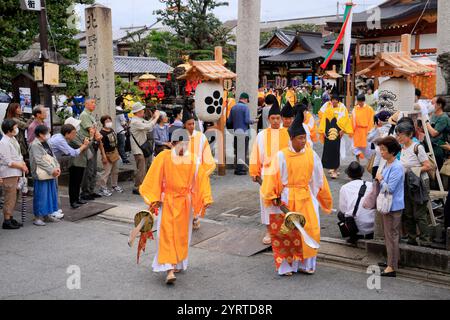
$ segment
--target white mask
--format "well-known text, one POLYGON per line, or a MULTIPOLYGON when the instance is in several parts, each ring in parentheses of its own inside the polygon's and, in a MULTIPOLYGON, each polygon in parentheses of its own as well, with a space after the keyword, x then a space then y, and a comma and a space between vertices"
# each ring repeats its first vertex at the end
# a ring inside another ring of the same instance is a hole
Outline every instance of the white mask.
POLYGON ((45 136, 45 141, 48 141, 51 137, 50 133, 47 133, 45 136))
POLYGON ((19 128, 16 127, 14 131, 14 136, 17 136, 19 133, 19 128))
POLYGON ((113 123, 111 122, 106 122, 105 125, 106 128, 112 128, 113 127, 113 123))

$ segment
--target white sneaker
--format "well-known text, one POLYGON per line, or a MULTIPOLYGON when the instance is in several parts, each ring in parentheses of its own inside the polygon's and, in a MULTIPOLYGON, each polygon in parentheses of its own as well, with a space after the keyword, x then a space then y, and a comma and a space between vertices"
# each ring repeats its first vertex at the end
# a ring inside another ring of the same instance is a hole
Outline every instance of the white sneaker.
POLYGON ((49 216, 44 217, 44 221, 46 222, 53 223, 60 222, 60 220, 56 218, 55 218, 51 215, 47 215, 49 216))
POLYGON ((103 197, 108 197, 112 196, 112 194, 109 190, 105 188, 101 188, 99 194, 103 197))
POLYGON ((61 210, 59 210, 50 215, 52 216, 52 217, 56 219, 60 219, 64 218, 64 213, 63 215, 61 210))
POLYGON ((114 189, 112 190, 119 193, 123 193, 124 190, 119 186, 115 186, 111 188, 114 189))
POLYGON ((34 225, 39 226, 46 226, 46 224, 40 219, 35 219, 33 223, 34 225))

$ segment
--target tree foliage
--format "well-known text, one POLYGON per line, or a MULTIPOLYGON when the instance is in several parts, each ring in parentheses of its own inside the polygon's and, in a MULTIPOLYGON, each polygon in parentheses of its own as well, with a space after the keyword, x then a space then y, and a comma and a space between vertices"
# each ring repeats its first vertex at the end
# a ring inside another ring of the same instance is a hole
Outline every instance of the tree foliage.
POLYGON ((288 30, 300 32, 302 31, 307 32, 322 32, 323 27, 318 25, 312 24, 295 24, 282 29, 288 30))
POLYGON ((173 29, 180 38, 192 44, 194 50, 203 50, 216 45, 224 45, 229 31, 223 26, 221 22, 212 12, 216 8, 224 6, 228 6, 228 2, 224 1, 208 0, 160 0, 160 2, 165 4, 167 8, 155 11, 159 21, 163 21, 165 25, 173 29))
MULTIPOLYGON (((15 66, 9 65, 3 63, 3 58, 15 56, 21 50, 28 49, 34 41, 39 35, 38 12, 21 10, 19 0, 0 0, 0 88, 8 90, 11 90, 11 79, 18 74, 21 70, 15 66)), ((69 21, 73 13, 71 9, 76 3, 87 4, 92 4, 95 0, 46 0, 49 26, 49 40, 50 50, 56 50, 62 54, 65 58, 78 62, 79 56, 79 42, 73 38, 79 32, 69 21)), ((67 80, 60 78, 63 82, 67 80)))

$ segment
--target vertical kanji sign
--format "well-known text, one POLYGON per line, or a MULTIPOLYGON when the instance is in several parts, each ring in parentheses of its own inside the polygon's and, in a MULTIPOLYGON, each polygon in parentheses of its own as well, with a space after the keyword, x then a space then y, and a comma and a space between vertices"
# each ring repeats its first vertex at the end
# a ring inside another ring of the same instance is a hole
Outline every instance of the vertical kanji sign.
POLYGON ((21 9, 25 10, 36 11, 40 11, 41 9, 41 1, 39 0, 20 0, 21 8, 21 9))
POLYGON ((112 29, 111 10, 104 6, 96 4, 90 7, 86 8, 85 13, 87 46, 88 72, 88 84, 89 96, 97 101, 96 115, 101 116, 107 114, 115 117, 115 87, 113 57, 112 29))

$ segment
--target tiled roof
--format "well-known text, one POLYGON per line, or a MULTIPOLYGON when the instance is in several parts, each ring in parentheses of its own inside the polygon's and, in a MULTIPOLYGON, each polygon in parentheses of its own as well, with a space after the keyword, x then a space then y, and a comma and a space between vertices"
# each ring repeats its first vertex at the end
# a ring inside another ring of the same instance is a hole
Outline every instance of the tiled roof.
MULTIPOLYGON (((397 21, 405 17, 408 17, 415 14, 420 14, 424 10, 427 0, 414 0, 414 1, 403 3, 396 3, 396 1, 389 1, 378 6, 380 13, 381 23, 388 23, 397 21)), ((367 21, 371 21, 372 12, 369 10, 359 13, 355 13, 353 17, 353 24, 367 24, 367 21)), ((342 26, 342 18, 340 19, 327 22, 328 27, 333 28, 342 26)), ((430 0, 427 7, 427 11, 433 11, 437 10, 437 0, 430 0)))
MULTIPOLYGON (((323 38, 320 33, 306 32, 299 32, 296 39, 295 38, 287 48, 283 50, 283 52, 278 55, 275 55, 267 58, 263 58, 263 61, 276 62, 296 62, 319 59, 320 58, 325 58, 329 51, 323 48, 323 38), (293 47, 298 43, 306 50, 303 52, 292 52, 293 47)), ((342 54, 336 52, 332 59, 334 61, 342 60, 342 54)))
POLYGON ((191 61, 190 63, 192 67, 187 71, 185 75, 182 76, 178 79, 185 79, 192 75, 200 75, 203 80, 215 80, 228 79, 232 79, 236 78, 236 74, 227 69, 226 67, 215 61, 191 61))
MULTIPOLYGON (((173 68, 161 61, 156 58, 152 57, 140 57, 118 56, 114 56, 114 73, 131 74, 142 74, 146 73, 155 74, 166 74, 172 71, 173 68)), ((87 55, 83 54, 80 57, 80 63, 74 66, 75 69, 79 71, 88 71, 88 60, 87 55)))
POLYGON ((265 48, 259 50, 259 54, 260 58, 263 58, 275 56, 280 54, 286 49, 282 48, 265 48))
POLYGON ((400 74, 408 77, 424 75, 435 72, 434 68, 429 67, 418 62, 414 60, 409 56, 405 55, 401 53, 379 53, 375 61, 372 65, 365 69, 357 73, 357 76, 361 75, 370 74, 376 71, 378 66, 382 63, 387 64, 391 67, 393 71, 400 74))

